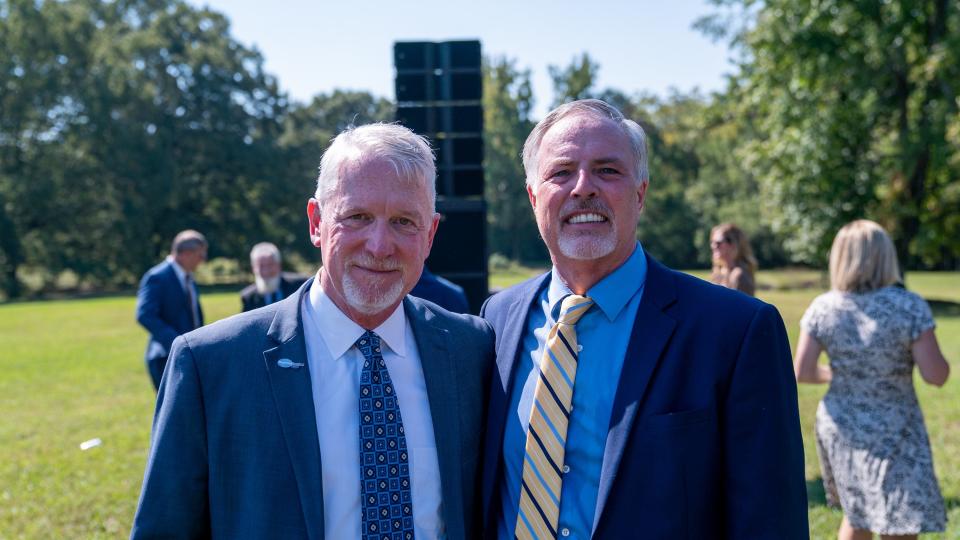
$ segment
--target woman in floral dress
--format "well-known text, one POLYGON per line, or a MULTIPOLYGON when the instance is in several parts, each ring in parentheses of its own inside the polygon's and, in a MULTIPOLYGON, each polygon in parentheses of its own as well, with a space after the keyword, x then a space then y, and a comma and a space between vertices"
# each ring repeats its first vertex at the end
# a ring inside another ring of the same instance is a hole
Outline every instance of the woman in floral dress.
POLYGON ((934 471, 927 433, 913 385, 913 368, 915 364, 924 382, 941 387, 949 376, 949 367, 941 352, 934 333, 935 324, 929 306, 921 297, 902 288, 894 245, 884 230, 873 221, 859 220, 842 227, 834 241, 830 256, 831 290, 816 298, 803 316, 795 360, 797 382, 830 385, 816 412, 816 440, 828 503, 842 507, 844 518, 837 536, 841 539, 870 539, 875 532, 883 537, 914 538, 920 532, 945 531, 946 513, 934 471), (821 352, 825 350, 829 358, 829 366, 817 364, 821 352))

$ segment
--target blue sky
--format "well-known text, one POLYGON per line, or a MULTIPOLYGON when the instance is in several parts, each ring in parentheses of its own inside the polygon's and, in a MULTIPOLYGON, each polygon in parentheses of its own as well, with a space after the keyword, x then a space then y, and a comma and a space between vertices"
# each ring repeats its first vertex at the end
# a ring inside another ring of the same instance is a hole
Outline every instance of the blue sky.
POLYGON ((454 0, 365 1, 281 0, 268 4, 260 0, 192 0, 196 6, 206 5, 230 17, 233 35, 243 43, 256 46, 265 56, 267 70, 278 77, 282 89, 301 102, 315 94, 339 88, 369 91, 393 99, 392 45, 397 40, 420 40, 481 39, 484 54, 516 59, 518 67, 531 69, 536 102, 535 116, 543 116, 553 96, 547 65, 565 65, 584 51, 600 64, 599 88, 613 87, 630 94, 643 91, 666 96, 672 87, 685 92, 696 87, 706 93, 724 88, 724 74, 732 72, 727 45, 714 42, 690 27, 698 17, 715 11, 705 0, 637 1, 582 0, 578 2, 533 0, 469 2, 454 0))

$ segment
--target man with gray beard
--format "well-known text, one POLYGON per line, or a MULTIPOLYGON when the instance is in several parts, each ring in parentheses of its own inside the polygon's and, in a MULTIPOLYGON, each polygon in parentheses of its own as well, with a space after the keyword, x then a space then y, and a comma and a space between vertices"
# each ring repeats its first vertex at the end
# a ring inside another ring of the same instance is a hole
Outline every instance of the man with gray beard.
POLYGON ((248 311, 277 302, 293 294, 304 282, 305 278, 299 275, 282 271, 282 261, 280 252, 275 244, 268 242, 261 242, 253 246, 250 254, 251 268, 256 282, 241 290, 242 311, 248 311))
POLYGON ((132 538, 475 538, 478 534, 480 433, 493 362, 494 333, 483 319, 449 312, 434 304, 407 295, 419 278, 440 219, 435 211, 434 162, 427 140, 398 125, 376 124, 349 129, 337 136, 323 155, 315 196, 307 204, 310 240, 322 253, 323 267, 291 297, 184 335, 174 342, 169 369, 160 390, 149 457, 132 538))
POLYGON ((803 452, 790 350, 782 321, 774 306, 661 266, 637 241, 636 230, 649 186, 645 137, 641 127, 601 100, 584 100, 565 104, 550 112, 532 131, 523 149, 528 196, 553 263, 551 271, 490 298, 480 312, 497 331, 497 363, 487 422, 483 492, 484 520, 489 537, 502 539, 609 538, 693 538, 798 539, 807 537, 803 452))

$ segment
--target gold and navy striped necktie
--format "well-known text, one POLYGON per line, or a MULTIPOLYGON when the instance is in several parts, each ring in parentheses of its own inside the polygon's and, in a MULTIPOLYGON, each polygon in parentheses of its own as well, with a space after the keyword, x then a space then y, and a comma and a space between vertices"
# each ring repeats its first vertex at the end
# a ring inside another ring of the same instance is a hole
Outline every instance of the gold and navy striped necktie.
POLYGON ((557 533, 566 440, 579 352, 575 325, 594 303, 589 297, 570 295, 562 300, 558 321, 549 332, 539 367, 539 376, 535 389, 527 435, 518 516, 514 535, 520 540, 557 538, 557 533))

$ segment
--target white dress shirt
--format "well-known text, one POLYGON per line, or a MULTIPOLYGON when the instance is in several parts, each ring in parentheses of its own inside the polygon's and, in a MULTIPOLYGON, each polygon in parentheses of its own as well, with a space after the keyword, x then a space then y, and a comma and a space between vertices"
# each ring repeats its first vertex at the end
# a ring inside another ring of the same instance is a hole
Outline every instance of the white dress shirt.
MULTIPOLYGON (((346 316, 323 291, 318 276, 303 302, 303 320, 308 363, 311 379, 321 460, 324 513, 324 534, 327 539, 355 539, 361 536, 361 488, 359 428, 359 383, 364 357, 354 344, 366 330, 346 316)), ((441 513, 441 483, 434 432, 425 382, 417 346, 401 303, 386 321, 373 330, 385 346, 382 353, 397 395, 409 453, 415 537, 419 539, 444 538, 444 525, 441 513)))

